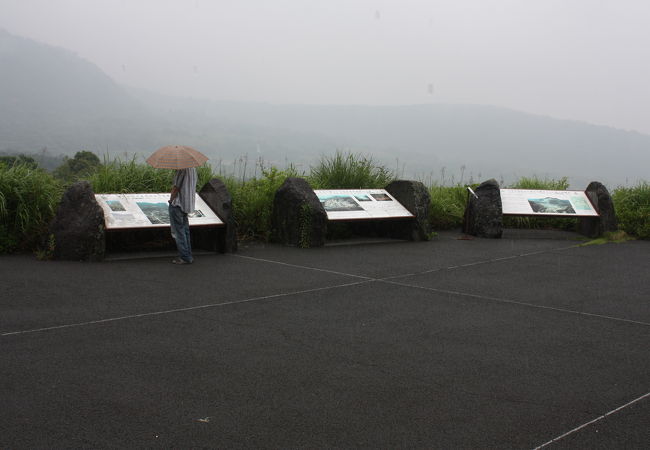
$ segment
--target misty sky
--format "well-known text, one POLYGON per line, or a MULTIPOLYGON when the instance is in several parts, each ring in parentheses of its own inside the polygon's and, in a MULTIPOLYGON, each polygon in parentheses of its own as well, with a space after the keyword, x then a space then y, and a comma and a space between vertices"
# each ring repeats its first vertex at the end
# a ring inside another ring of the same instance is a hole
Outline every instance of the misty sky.
POLYGON ((257 102, 315 104, 379 104, 466 103, 502 106, 524 111, 650 133, 650 0, 189 0, 0 0, 0 26, 9 32, 68 49, 93 62, 119 83, 174 95, 257 102))

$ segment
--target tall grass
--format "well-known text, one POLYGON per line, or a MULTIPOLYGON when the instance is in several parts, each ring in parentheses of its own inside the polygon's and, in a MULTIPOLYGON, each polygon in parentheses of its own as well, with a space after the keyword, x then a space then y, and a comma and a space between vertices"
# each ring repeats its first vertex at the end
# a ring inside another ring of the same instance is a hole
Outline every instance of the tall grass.
POLYGON ((308 180, 314 189, 351 189, 374 188, 383 188, 395 179, 394 172, 374 161, 371 157, 362 155, 337 151, 334 156, 324 156, 316 166, 311 167, 310 174, 308 180))
POLYGON ((62 194, 63 187, 61 182, 45 171, 23 163, 11 165, 0 164, 0 253, 7 253, 19 250, 34 250, 46 233, 48 225, 55 213, 62 194))
POLYGON ((444 186, 435 184, 428 187, 431 199, 429 217, 433 230, 441 230, 459 228, 462 226, 465 208, 466 208, 468 191, 465 186, 458 185, 454 186, 444 186))
POLYGON ((613 191, 612 197, 615 207, 616 214, 619 222, 619 227, 628 233, 642 239, 650 239, 650 184, 644 181, 639 183, 633 187, 619 187, 613 191))
POLYGON ((530 177, 522 177, 517 181, 510 185, 509 188, 514 189, 528 189, 551 190, 567 190, 569 186, 568 177, 563 177, 559 179, 549 179, 547 178, 541 179, 536 176, 530 177))
POLYGON ((233 209, 240 237, 244 239, 261 239, 267 241, 270 236, 271 226, 271 217, 274 197, 276 192, 288 177, 296 176, 295 169, 280 170, 274 167, 266 168, 261 167, 261 177, 247 180, 240 180, 233 177, 226 177, 224 181, 233 199, 233 209))
MULTIPOLYGON (((174 171, 167 169, 157 169, 142 163, 138 163, 135 157, 128 161, 123 161, 119 159, 107 160, 93 173, 88 176, 88 180, 91 184, 94 192, 99 193, 144 193, 167 192, 171 190, 174 171)), ((213 177, 212 168, 207 164, 197 168, 198 183, 197 187, 198 191, 213 177)))

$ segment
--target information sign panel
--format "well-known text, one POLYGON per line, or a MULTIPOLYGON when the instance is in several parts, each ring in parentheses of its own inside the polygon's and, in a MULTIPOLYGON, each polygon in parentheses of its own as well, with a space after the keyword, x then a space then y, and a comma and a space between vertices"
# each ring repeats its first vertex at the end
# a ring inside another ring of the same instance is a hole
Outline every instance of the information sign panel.
POLYGON ((500 189, 503 215, 529 215, 552 216, 599 216, 597 212, 584 191, 546 190, 506 189, 500 189))
POLYGON ((384 189, 352 189, 348 190, 314 190, 326 212, 329 220, 333 221, 341 220, 379 219, 394 218, 407 218, 414 217, 407 209, 396 200, 384 189))
MULTIPOLYGON (((168 208, 169 193, 144 193, 142 194, 95 194, 95 198, 104 211, 106 229, 127 229, 136 228, 169 227, 170 222, 168 208)), ((190 226, 201 225, 223 225, 222 221, 211 209, 200 196, 196 193, 195 211, 188 215, 190 226)))

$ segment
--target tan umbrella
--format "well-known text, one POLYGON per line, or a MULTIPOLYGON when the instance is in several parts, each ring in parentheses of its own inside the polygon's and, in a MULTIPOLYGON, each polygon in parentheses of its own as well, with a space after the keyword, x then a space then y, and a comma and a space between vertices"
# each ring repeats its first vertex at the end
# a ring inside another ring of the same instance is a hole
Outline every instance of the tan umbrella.
POLYGON ((146 162, 153 167, 167 169, 181 169, 202 166, 209 158, 191 147, 180 145, 171 145, 160 148, 147 158, 146 162))

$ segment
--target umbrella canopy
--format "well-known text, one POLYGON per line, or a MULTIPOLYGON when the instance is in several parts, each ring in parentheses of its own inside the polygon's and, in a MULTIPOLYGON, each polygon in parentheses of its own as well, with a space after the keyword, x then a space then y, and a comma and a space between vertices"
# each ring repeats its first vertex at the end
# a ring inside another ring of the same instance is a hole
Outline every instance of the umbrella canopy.
POLYGON ((181 169, 202 166, 209 158, 191 147, 180 145, 171 145, 160 148, 147 158, 146 162, 153 167, 157 168, 172 169, 181 169))

